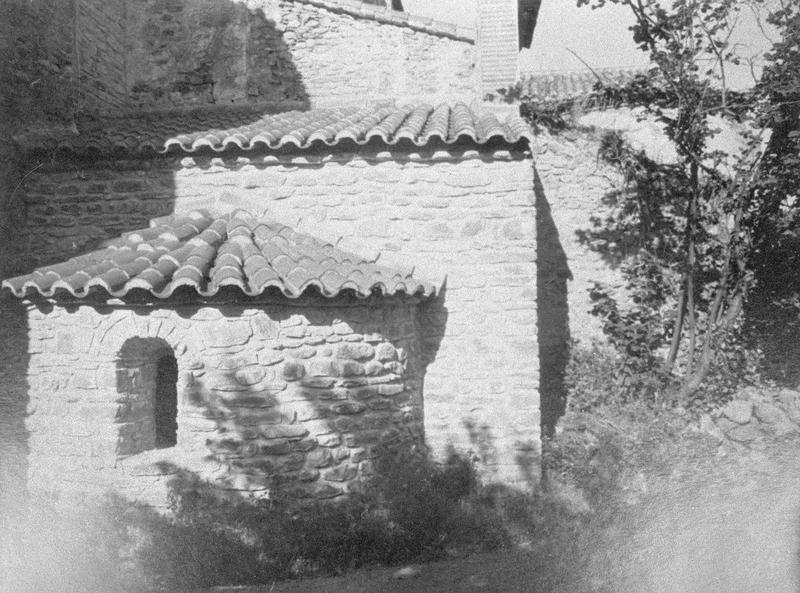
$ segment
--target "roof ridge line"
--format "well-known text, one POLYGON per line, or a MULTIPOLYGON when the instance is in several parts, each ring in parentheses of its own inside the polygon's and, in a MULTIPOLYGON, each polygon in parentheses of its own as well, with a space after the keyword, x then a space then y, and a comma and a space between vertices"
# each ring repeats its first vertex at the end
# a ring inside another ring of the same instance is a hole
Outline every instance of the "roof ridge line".
POLYGON ((114 158, 124 155, 146 157, 181 153, 185 156, 204 151, 220 154, 227 151, 282 150, 309 151, 350 141, 357 146, 366 146, 375 141, 390 147, 409 142, 418 147, 437 142, 452 145, 466 139, 480 146, 488 141, 476 133, 480 123, 490 115, 500 123, 512 123, 496 136, 511 146, 528 137, 522 121, 511 105, 503 108, 503 114, 497 112, 498 108, 474 103, 444 101, 439 104, 449 109, 448 119, 458 116, 461 121, 457 134, 426 130, 425 124, 412 139, 399 132, 412 113, 424 106, 427 113, 426 122, 436 110, 428 101, 389 107, 387 102, 375 102, 346 110, 331 107, 299 112, 274 113, 259 117, 255 111, 251 117, 210 113, 196 113, 192 116, 159 119, 113 118, 99 120, 76 135, 56 137, 29 137, 23 134, 14 138, 26 154, 38 151, 88 156, 93 154, 114 158), (377 122, 371 115, 380 115, 389 110, 395 115, 388 120, 384 117, 377 122), (333 135, 337 122, 344 124, 354 121, 333 135), (182 128, 185 132, 175 133, 182 128))
POLYGON ((198 297, 211 297, 230 287, 238 287, 246 297, 258 297, 275 288, 289 298, 299 298, 313 285, 325 297, 332 298, 350 291, 359 298, 368 298, 377 292, 386 296, 403 295, 425 298, 435 296, 438 291, 433 284, 417 278, 405 270, 377 266, 368 259, 263 215, 255 216, 245 209, 238 208, 224 213, 216 213, 205 218, 203 228, 187 229, 183 219, 203 214, 199 209, 176 214, 177 218, 167 221, 162 232, 154 232, 153 227, 131 231, 114 240, 115 248, 104 247, 58 263, 39 267, 29 274, 3 280, 0 286, 20 298, 59 298, 65 291, 75 298, 86 298, 97 294, 97 290, 105 291, 105 298, 121 298, 133 291, 144 290, 157 299, 167 299, 183 288, 193 289, 198 297), (246 224, 251 220, 280 226, 280 230, 256 241, 242 245, 241 237, 254 230, 246 224), (207 233, 210 228, 221 241, 187 250, 193 239, 207 233), (244 223, 245 234, 239 228, 215 229, 222 222, 224 227, 237 219, 244 223), (165 254, 170 254, 173 265, 163 269, 157 265, 165 254), (285 252, 283 243, 291 249, 285 252), (306 259, 313 265, 307 268, 306 259), (301 256, 295 260, 294 252, 301 256))
POLYGON ((302 3, 348 14, 361 18, 371 19, 381 23, 410 28, 431 34, 468 42, 475 43, 477 38, 477 32, 475 28, 415 15, 378 6, 363 3, 358 0, 294 0, 302 3))

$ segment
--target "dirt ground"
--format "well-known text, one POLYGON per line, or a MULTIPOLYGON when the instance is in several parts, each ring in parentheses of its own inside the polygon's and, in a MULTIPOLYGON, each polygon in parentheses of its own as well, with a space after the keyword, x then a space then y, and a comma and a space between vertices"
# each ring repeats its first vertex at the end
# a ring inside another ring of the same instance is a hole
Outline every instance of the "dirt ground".
POLYGON ((467 558, 412 566, 415 576, 404 578, 393 577, 399 568, 385 568, 360 571, 340 577, 307 579, 277 583, 273 586, 263 587, 236 587, 211 589, 216 593, 355 593, 378 592, 382 593, 487 592, 530 593, 536 577, 538 559, 533 553, 524 551, 504 551, 495 553, 477 555, 467 558))
POLYGON ((678 459, 670 472, 649 478, 636 501, 625 507, 597 511, 575 537, 550 536, 538 549, 505 551, 416 566, 411 578, 396 579, 397 568, 367 569, 339 577, 280 582, 268 587, 215 588, 215 593, 401 593, 540 592, 645 593, 746 593, 754 592, 793 593, 800 591, 800 442, 796 440, 772 444, 755 450, 717 451, 715 460, 678 459), (702 461, 713 461, 713 470, 702 461))

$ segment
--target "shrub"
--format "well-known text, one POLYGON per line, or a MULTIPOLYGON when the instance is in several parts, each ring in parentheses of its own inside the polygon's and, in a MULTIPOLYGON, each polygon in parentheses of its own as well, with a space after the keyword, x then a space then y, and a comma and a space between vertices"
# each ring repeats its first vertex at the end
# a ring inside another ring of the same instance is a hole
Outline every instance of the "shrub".
POLYGON ((385 449, 379 451, 375 461, 376 475, 361 493, 353 493, 344 500, 310 503, 285 500, 250 500, 243 497, 223 496, 198 479, 186 475, 171 489, 171 515, 160 515, 142 507, 126 516, 131 533, 135 533, 134 558, 137 571, 148 576, 148 586, 173 591, 221 585, 262 584, 296 576, 339 574, 368 565, 386 565, 438 559, 450 556, 495 549, 511 542, 496 500, 482 495, 472 463, 454 455, 442 467, 430 461, 423 450, 385 449))

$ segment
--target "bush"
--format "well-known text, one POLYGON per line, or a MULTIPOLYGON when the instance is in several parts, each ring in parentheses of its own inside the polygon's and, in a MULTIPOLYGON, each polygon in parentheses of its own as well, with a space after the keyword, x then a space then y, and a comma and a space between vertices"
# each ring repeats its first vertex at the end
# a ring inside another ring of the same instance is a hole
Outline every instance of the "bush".
POLYGON ((565 375, 565 383, 568 409, 579 412, 586 412, 608 405, 623 405, 637 401, 654 408, 669 407, 672 403, 665 398, 669 382, 655 368, 642 368, 638 365, 642 362, 640 358, 627 358, 615 349, 602 344, 594 343, 589 346, 573 344, 565 375))
POLYGON ((388 565, 437 559, 498 548, 512 542, 495 498, 482 494, 471 462, 453 455, 443 467, 430 461, 422 450, 381 450, 375 460, 376 475, 363 492, 338 501, 307 503, 285 500, 253 500, 224 497, 200 480, 186 476, 173 486, 171 497, 172 515, 160 515, 144 507, 128 513, 126 520, 133 543, 136 572, 146 575, 149 588, 177 591, 213 586, 262 584, 297 576, 332 575, 371 565, 388 565))

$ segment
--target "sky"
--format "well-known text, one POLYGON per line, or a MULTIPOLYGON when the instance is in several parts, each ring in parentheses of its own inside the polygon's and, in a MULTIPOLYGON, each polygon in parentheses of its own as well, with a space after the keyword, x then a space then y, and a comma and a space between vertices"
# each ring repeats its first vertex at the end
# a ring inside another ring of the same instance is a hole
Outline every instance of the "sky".
POLYGON ((474 26, 477 0, 403 0, 403 6, 405 11, 411 14, 430 17, 441 21, 459 24, 470 27, 474 26))
MULTIPOLYGON (((582 59, 593 68, 641 68, 647 65, 646 56, 634 46, 628 27, 633 23, 628 8, 612 5, 596 10, 585 7, 577 8, 575 0, 543 0, 531 50, 522 51, 520 58, 520 72, 579 70, 585 68, 582 59)), ((403 0, 405 10, 410 13, 469 26, 476 26, 476 0, 403 0)), ((742 9, 732 42, 739 44, 741 54, 746 58, 761 54, 770 44, 745 0, 741 0, 742 9)), ((732 88, 742 88, 752 84, 753 77, 748 63, 737 68, 731 67, 728 72, 732 88)))
MULTIPOLYGON (((584 7, 577 9, 575 0, 543 0, 533 44, 535 52, 523 52, 521 70, 579 69, 583 67, 580 61, 567 51, 567 47, 583 57, 594 61, 593 67, 617 67, 632 65, 640 65, 644 62, 630 39, 630 34, 627 28, 631 21, 626 10, 613 5, 597 11, 584 7), (576 30, 583 33, 576 36, 576 30)), ((407 12, 467 26, 476 26, 476 0, 403 0, 404 7, 407 12)))

